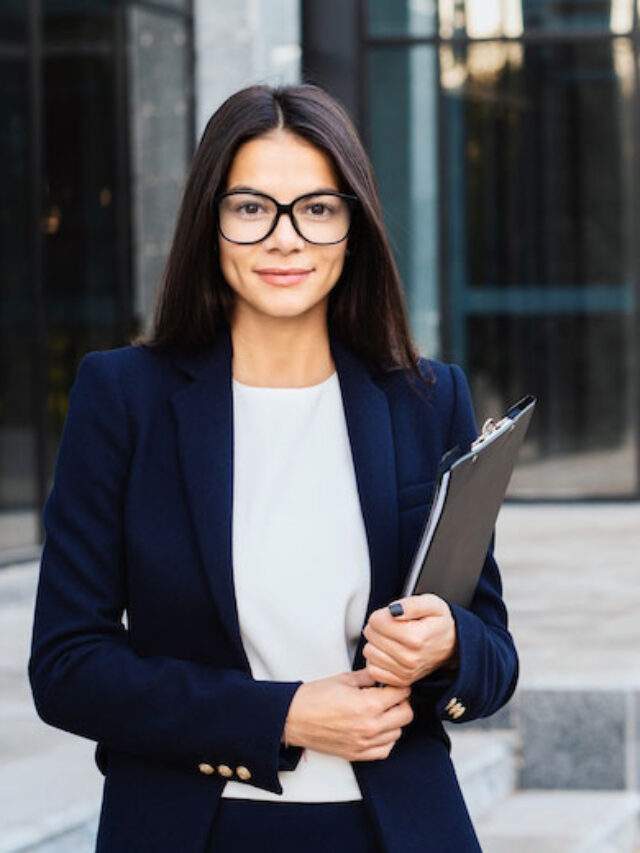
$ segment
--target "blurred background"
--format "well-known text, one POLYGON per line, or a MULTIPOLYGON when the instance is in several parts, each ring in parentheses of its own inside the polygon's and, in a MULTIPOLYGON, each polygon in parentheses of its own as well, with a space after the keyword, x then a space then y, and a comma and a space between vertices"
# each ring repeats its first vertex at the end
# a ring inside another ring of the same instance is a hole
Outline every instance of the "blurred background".
MULTIPOLYGON (((460 363, 469 377, 479 421, 532 392, 540 401, 503 513, 505 580, 525 649, 523 691, 495 727, 517 732, 519 747, 496 745, 479 790, 499 787, 496 755, 509 755, 508 777, 528 789, 638 791, 640 636, 633 617, 640 598, 633 571, 640 545, 639 383, 640 175, 640 0, 39 0, 0 0, 0 565, 0 602, 5 604, 4 685, 22 668, 37 559, 42 544, 41 509, 49 490, 71 383, 84 352, 124 345, 132 334, 147 327, 190 159, 209 116, 231 92, 249 83, 316 82, 339 98, 354 118, 376 168, 393 249, 404 281, 412 330, 422 354, 460 363), (585 768, 583 755, 600 743, 601 751, 585 768), (587 728, 596 719, 601 736, 587 728)), ((20 718, 24 736, 39 741, 25 715, 28 701, 24 686, 7 688, 1 721, 20 718)), ((602 809, 611 824, 612 805, 553 806, 576 826, 602 809)), ((553 850, 632 850, 593 832, 589 847, 559 846, 553 850)), ((511 841, 490 850, 548 850, 537 840, 528 848, 511 841)), ((627 798, 620 814, 635 815, 635 800, 627 798)))

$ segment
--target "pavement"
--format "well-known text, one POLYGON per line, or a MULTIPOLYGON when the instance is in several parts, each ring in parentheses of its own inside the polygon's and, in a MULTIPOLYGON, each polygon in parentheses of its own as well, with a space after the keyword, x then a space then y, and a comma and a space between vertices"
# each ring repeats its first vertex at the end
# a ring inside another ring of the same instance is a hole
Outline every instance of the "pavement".
MULTIPOLYGON (((640 504, 506 504, 497 523, 496 556, 501 567, 510 623, 521 658, 520 689, 549 689, 560 688, 631 690, 640 687, 640 562, 640 504)), ((0 568, 0 853, 19 850, 55 853, 56 821, 78 826, 78 847, 60 846, 59 851, 90 849, 87 826, 94 826, 103 779, 94 765, 92 743, 45 726, 35 715, 26 675, 38 565, 33 562, 0 568), (50 839, 45 847, 37 840, 45 836, 50 839)))

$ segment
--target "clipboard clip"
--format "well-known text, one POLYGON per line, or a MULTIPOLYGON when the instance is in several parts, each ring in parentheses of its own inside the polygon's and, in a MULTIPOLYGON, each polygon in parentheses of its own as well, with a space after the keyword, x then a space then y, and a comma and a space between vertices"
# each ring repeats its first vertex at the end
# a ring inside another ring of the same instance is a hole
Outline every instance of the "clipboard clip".
POLYGON ((491 418, 487 419, 483 425, 481 433, 471 444, 470 448, 472 451, 477 449, 483 445, 495 431, 499 429, 510 420, 507 416, 496 422, 495 419, 491 418))

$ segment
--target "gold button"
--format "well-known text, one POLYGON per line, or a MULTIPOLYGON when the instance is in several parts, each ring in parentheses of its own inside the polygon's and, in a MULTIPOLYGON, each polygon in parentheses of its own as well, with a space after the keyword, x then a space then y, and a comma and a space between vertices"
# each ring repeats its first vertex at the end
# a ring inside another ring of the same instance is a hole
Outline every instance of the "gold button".
POLYGON ((239 778, 244 781, 248 781, 252 775, 250 771, 244 766, 238 766, 236 769, 236 773, 239 778))
POLYGON ((233 770, 229 766, 224 764, 220 764, 217 768, 219 774, 225 778, 229 778, 233 776, 233 770))
POLYGON ((211 775, 215 773, 215 770, 213 766, 207 763, 200 763, 198 766, 199 771, 206 775, 211 775))

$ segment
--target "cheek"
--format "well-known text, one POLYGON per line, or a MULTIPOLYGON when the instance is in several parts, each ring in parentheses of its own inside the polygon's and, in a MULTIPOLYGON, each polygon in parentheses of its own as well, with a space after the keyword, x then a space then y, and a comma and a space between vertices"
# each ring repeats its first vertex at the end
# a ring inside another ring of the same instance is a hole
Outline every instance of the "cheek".
POLYGON ((345 258, 345 249, 341 247, 338 250, 326 255, 322 260, 322 268, 324 271, 326 278, 332 285, 336 283, 343 269, 345 258))
POLYGON ((227 282, 232 288, 236 288, 242 284, 242 279, 246 272, 251 269, 251 262, 249 256, 249 252, 245 251, 240 247, 232 245, 220 238, 218 243, 220 268, 223 276, 227 282))

